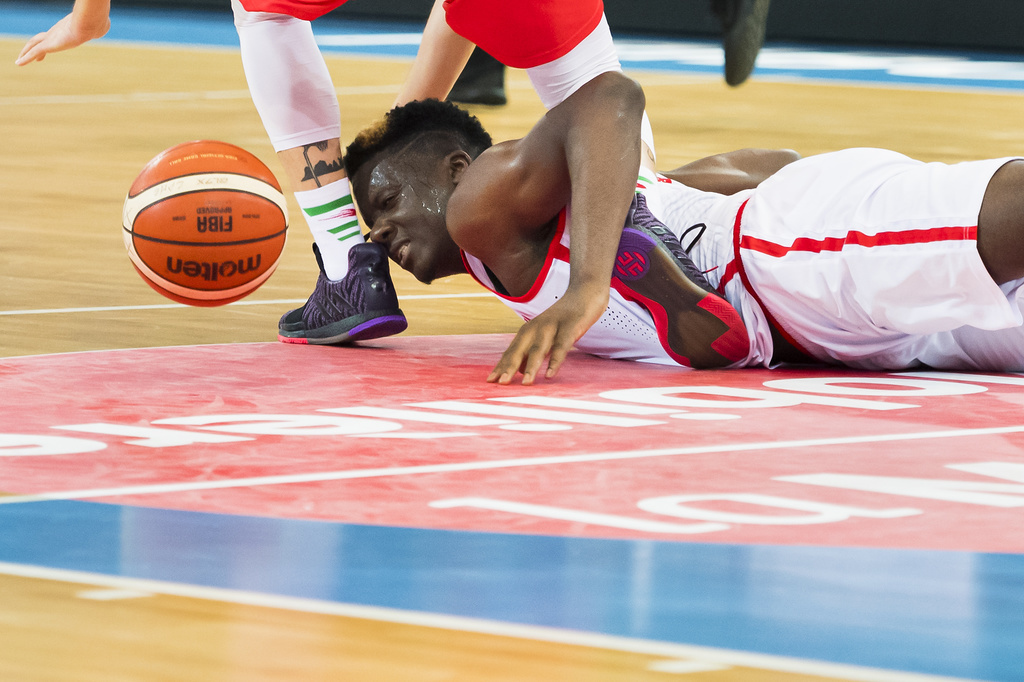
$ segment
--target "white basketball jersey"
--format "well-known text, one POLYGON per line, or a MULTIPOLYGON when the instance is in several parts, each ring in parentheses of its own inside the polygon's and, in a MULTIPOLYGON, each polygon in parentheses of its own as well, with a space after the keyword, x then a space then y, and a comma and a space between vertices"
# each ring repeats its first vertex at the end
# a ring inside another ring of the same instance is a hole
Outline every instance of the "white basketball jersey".
MULTIPOLYGON (((625 299, 613 287, 606 311, 575 345, 580 350, 600 357, 678 366, 661 345, 652 315, 641 305, 625 299)), ((570 274, 569 255, 571 224, 571 208, 565 208, 560 216, 556 231, 538 279, 526 295, 518 297, 501 294, 484 264, 476 257, 463 252, 463 259, 469 273, 483 286, 493 293, 525 321, 529 321, 548 308, 563 295, 567 288, 570 274)), ((701 192, 660 176, 656 179, 641 177, 636 190, 643 193, 653 214, 664 222, 679 236, 685 234, 693 242, 718 243, 708 231, 695 230, 685 231, 688 226, 703 223, 708 215, 723 212, 707 210, 722 204, 738 204, 729 197, 701 192), (660 212, 666 203, 673 205, 671 222, 665 221, 660 212)), ((716 287, 721 275, 715 272, 717 264, 711 264, 715 248, 690 251, 700 270, 708 270, 710 284, 716 287)), ((737 367, 759 362, 764 354, 757 346, 737 367)), ((720 252, 724 263, 731 255, 731 244, 725 243, 729 250, 720 252)))
MULTIPOLYGON (((707 281, 740 313, 751 343, 748 357, 732 366, 768 366, 772 355, 771 317, 780 333, 816 360, 870 370, 905 369, 921 365, 944 369, 1024 371, 1024 279, 996 286, 978 255, 975 237, 981 203, 991 177, 1009 158, 955 164, 923 163, 884 149, 852 149, 807 158, 788 165, 756 188, 728 196, 699 191, 658 175, 637 183, 651 213, 672 231, 707 281)), ((625 300, 612 290, 608 310, 577 345, 580 349, 603 357, 675 364, 661 346, 651 317, 641 305, 625 300)), ((527 321, 562 297, 568 283, 571 213, 565 212, 537 283, 524 298, 499 297, 527 321)), ((466 254, 467 269, 492 292, 496 289, 481 262, 466 254)))

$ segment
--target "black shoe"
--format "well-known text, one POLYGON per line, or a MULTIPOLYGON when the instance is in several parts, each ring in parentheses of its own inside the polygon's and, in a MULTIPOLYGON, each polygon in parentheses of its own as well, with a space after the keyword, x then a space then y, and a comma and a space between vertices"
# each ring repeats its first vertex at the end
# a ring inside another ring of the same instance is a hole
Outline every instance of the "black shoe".
POLYGON ((479 48, 475 48, 470 58, 447 98, 448 101, 465 104, 479 104, 496 106, 505 105, 507 101, 505 89, 505 65, 479 48))
POLYGON ((725 81, 732 86, 737 86, 743 83, 753 71, 756 59, 764 41, 770 0, 711 0, 711 10, 716 16, 721 24, 723 45, 725 56, 725 81))
POLYGON ((378 243, 365 243, 354 246, 349 253, 349 271, 341 280, 333 281, 327 278, 318 247, 314 244, 313 248, 320 270, 314 291, 302 307, 288 312, 280 319, 278 339, 285 343, 324 345, 339 344, 388 336, 403 332, 407 327, 407 320, 398 306, 397 296, 390 277, 386 252, 378 243))

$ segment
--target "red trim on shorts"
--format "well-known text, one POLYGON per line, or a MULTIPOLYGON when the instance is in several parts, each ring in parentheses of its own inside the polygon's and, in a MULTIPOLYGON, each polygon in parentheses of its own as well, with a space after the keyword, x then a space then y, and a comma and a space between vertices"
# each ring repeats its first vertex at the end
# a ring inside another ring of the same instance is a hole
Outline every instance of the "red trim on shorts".
POLYGON ((735 258, 728 263, 727 263, 722 277, 716 290, 720 295, 724 295, 724 291, 727 285, 738 272, 737 261, 735 258))
POLYGON ((802 345, 795 341, 791 335, 780 325, 764 304, 751 285, 740 258, 740 249, 745 247, 746 236, 741 239, 740 231, 742 216, 749 199, 747 199, 739 207, 734 224, 733 244, 734 248, 734 259, 727 267, 727 272, 735 266, 736 274, 738 274, 744 286, 755 302, 760 307, 768 322, 785 340, 801 353, 809 358, 815 357, 804 349, 802 345))
POLYGON ((812 253, 837 252, 851 245, 860 246, 868 248, 886 246, 931 243, 945 241, 976 241, 977 226, 951 226, 934 228, 884 232, 872 235, 857 231, 849 231, 845 237, 833 237, 822 239, 798 238, 789 247, 747 235, 743 236, 737 247, 750 250, 773 257, 781 257, 794 252, 808 252, 812 253))

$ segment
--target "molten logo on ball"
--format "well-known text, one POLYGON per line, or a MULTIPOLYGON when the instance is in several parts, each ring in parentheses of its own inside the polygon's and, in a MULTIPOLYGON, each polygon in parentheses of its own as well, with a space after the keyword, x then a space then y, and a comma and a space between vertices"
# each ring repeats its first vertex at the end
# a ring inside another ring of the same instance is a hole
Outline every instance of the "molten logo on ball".
POLYGON ((229 261, 218 263, 202 263, 194 261, 184 261, 167 257, 166 271, 171 274, 182 274, 187 277, 198 277, 208 281, 216 281, 220 278, 228 278, 233 277, 237 274, 245 274, 251 272, 258 272, 261 264, 261 257, 257 253, 255 260, 251 257, 245 260, 229 261))
POLYGON ((214 141, 194 141, 172 147, 148 162, 128 192, 123 211, 123 236, 132 264, 152 288, 172 300, 196 306, 218 306, 240 299, 258 288, 274 272, 285 244, 288 224, 286 203, 278 181, 267 167, 252 154, 231 144, 214 141))

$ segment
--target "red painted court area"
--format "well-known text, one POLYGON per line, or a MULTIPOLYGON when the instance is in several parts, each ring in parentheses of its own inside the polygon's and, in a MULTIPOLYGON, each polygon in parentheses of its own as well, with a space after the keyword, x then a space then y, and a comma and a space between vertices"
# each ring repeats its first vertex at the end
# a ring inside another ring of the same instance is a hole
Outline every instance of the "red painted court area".
POLYGON ((296 347, 275 343, 108 351, 0 360, 5 407, 0 423, 0 504, 45 499, 83 499, 143 506, 394 526, 684 541, 948 549, 1024 553, 1024 534, 1015 522, 1024 503, 1024 377, 1012 375, 847 372, 841 369, 694 371, 600 360, 574 353, 555 381, 499 387, 483 380, 511 337, 493 336, 392 338, 351 348, 296 347))

